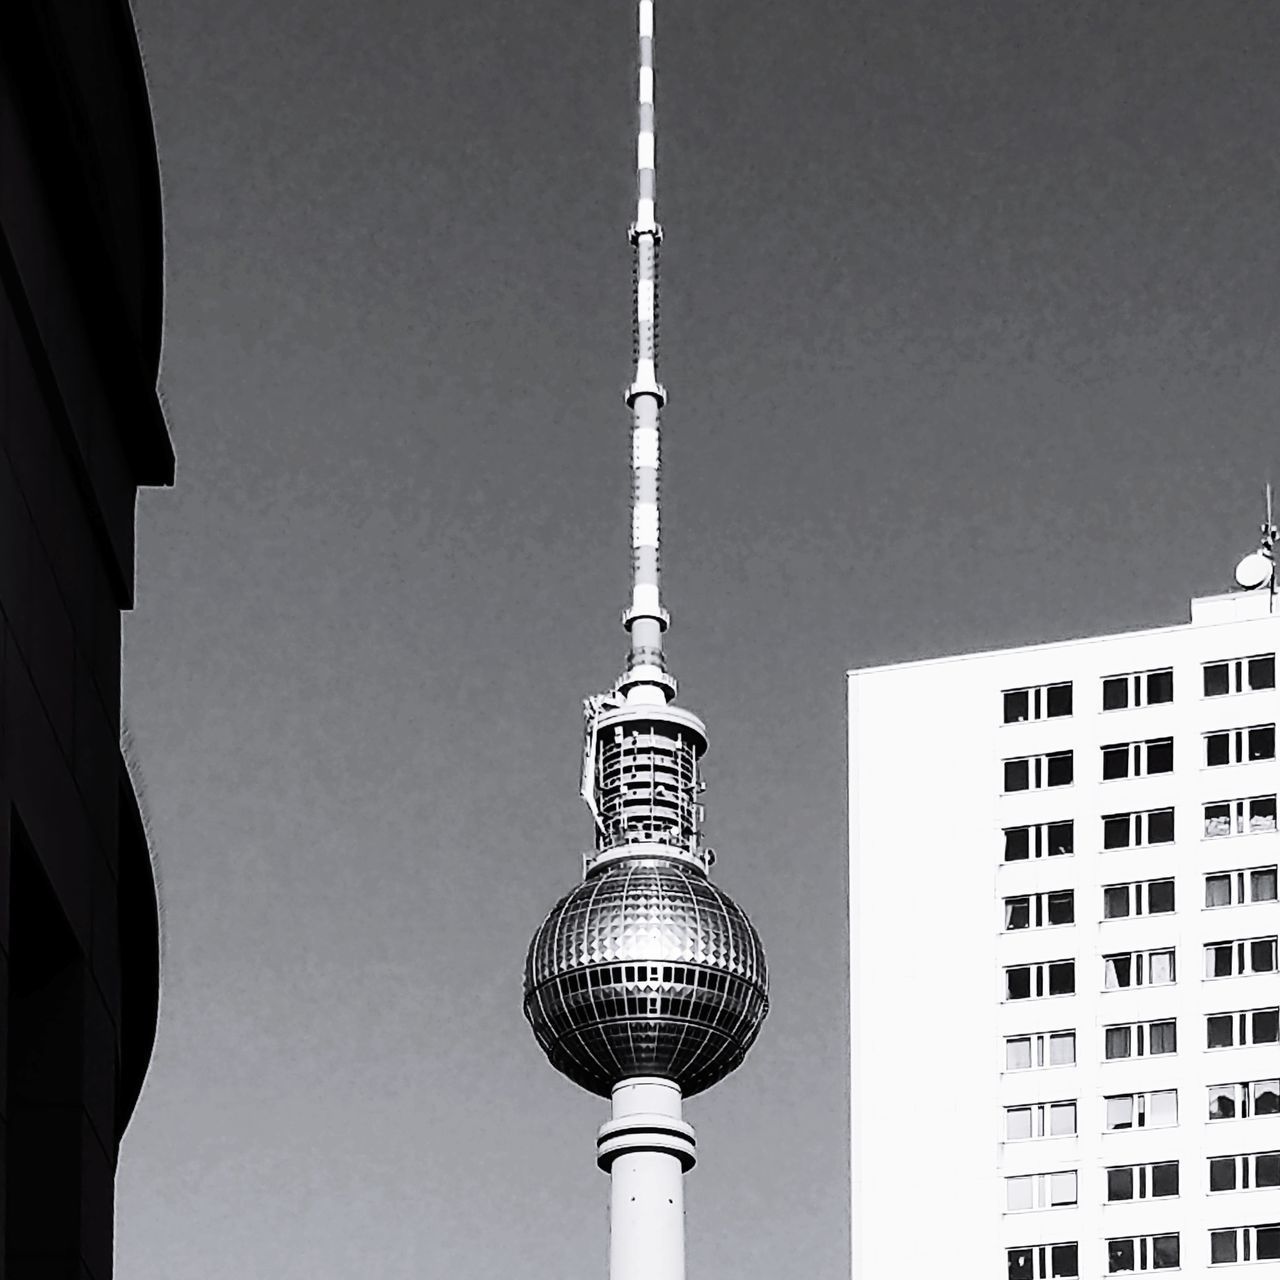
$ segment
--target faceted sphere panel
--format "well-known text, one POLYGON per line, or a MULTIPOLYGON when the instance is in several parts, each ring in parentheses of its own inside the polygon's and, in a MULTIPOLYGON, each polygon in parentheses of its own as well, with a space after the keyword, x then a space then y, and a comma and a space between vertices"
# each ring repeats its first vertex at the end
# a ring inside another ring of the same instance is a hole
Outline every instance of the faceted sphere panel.
POLYGON ((673 1079, 688 1097, 712 1085, 738 1066, 757 1034, 767 1010, 767 967, 762 945, 747 915, 721 890, 698 872, 658 858, 611 863, 576 887, 555 906, 533 938, 526 963, 524 1008, 534 1034, 555 1067, 581 1086, 606 1097, 620 1080, 642 1074, 673 1079))

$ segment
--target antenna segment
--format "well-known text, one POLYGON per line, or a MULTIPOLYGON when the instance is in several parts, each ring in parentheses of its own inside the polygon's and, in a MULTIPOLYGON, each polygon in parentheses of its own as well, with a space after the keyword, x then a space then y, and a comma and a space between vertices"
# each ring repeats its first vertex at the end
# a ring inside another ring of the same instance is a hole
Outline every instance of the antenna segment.
POLYGON ((638 0, 639 49, 636 217, 628 232, 633 251, 633 326, 634 378, 625 395, 632 414, 632 600, 622 619, 631 639, 626 674, 619 688, 630 702, 669 701, 675 694, 675 682, 666 674, 663 635, 670 621, 660 596, 660 415, 667 394, 657 379, 658 351, 658 267, 662 228, 656 220, 656 158, 653 0, 638 0))

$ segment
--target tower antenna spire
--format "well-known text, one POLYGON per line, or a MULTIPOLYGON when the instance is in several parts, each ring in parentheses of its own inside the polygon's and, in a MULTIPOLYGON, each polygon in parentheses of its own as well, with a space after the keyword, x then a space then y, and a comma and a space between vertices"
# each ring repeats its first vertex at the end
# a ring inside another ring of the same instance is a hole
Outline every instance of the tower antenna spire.
POLYGON ((638 93, 636 163, 636 216, 628 231, 633 253, 633 379, 625 394, 631 412, 632 498, 632 597, 623 619, 631 641, 622 689, 630 700, 669 700, 675 693, 674 681, 666 674, 663 636, 670 619, 661 602, 660 515, 661 413, 667 394, 658 379, 659 328, 658 319, 659 249, 664 233, 656 218, 656 128, 654 50, 654 0, 638 0, 638 93))

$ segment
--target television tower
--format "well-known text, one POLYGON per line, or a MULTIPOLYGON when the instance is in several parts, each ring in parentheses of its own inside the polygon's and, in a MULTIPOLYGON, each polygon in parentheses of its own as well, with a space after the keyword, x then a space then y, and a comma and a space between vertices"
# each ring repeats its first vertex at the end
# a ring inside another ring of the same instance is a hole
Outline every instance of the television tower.
POLYGON ((683 1176, 696 1161, 695 1131, 682 1117, 682 1100, 714 1084, 740 1065, 768 1010, 766 958, 759 938, 747 915, 707 877, 714 855, 700 844, 700 761, 708 742, 699 717, 675 705, 676 683, 666 668, 662 639, 670 618, 661 603, 659 564, 660 413, 667 395, 658 380, 658 258, 663 232, 655 217, 654 0, 638 0, 639 67, 636 218, 628 233, 634 256, 634 378, 625 395, 632 417, 632 595, 622 619, 630 639, 626 670, 609 693, 587 699, 581 792, 595 822, 594 850, 583 857, 583 880, 553 908, 529 944, 524 983, 524 1012, 553 1066, 583 1088, 612 1100, 611 1117, 598 1132, 597 1164, 611 1175, 610 1280, 685 1280, 683 1176))

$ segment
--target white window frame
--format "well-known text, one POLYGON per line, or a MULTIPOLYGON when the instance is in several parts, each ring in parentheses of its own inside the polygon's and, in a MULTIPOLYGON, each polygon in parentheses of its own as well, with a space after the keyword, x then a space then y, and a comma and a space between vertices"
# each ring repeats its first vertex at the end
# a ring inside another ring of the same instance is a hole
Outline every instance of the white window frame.
POLYGON ((1144 915, 1167 915, 1176 913, 1176 877, 1164 876, 1145 880, 1107 884, 1103 886, 1103 911, 1101 917, 1102 921, 1128 919, 1144 915), (1152 912, 1148 909, 1144 911, 1144 902, 1149 909, 1150 886, 1155 885, 1167 885, 1175 886, 1174 906, 1168 911, 1152 912), (1106 915, 1107 893, 1112 890, 1127 890, 1126 903, 1128 910, 1122 915, 1106 915))
POLYGON ((1102 710, 1104 714, 1150 705, 1167 705, 1173 702, 1173 669, 1169 666, 1139 672, 1119 673, 1101 678, 1101 692, 1102 710), (1124 681, 1125 702, 1123 706, 1106 707, 1107 686, 1117 681, 1124 681), (1169 698, 1158 698, 1153 702, 1150 697, 1150 682, 1152 677, 1169 675, 1169 698))
POLYGON ((1255 1261, 1270 1262, 1280 1260, 1280 1254, 1263 1259, 1258 1257, 1257 1233, 1264 1230, 1280 1233, 1280 1223, 1271 1222, 1246 1226, 1210 1229, 1209 1266, 1219 1268, 1247 1264, 1255 1261), (1236 1258, 1229 1261, 1213 1262, 1213 1245, 1216 1237, 1224 1236, 1230 1234, 1234 1234, 1236 1258))
POLYGON ((1037 929, 1067 927, 1075 924, 1074 889, 1062 889, 1030 894, 1013 895, 1003 898, 1003 932, 1024 932, 1037 929), (1065 896, 1070 900, 1071 920, 1054 922, 1049 919, 1050 899, 1059 899, 1065 896), (1028 924, 1017 928, 1009 925, 1010 905, 1025 902, 1028 909, 1028 924))
POLYGON ((1176 1127, 1178 1123, 1177 1089, 1153 1090, 1134 1093, 1122 1093, 1103 1096, 1103 1132, 1127 1132, 1141 1128, 1163 1128, 1176 1127), (1174 1107, 1174 1120, 1167 1124, 1155 1124, 1149 1123, 1153 1108, 1152 1100, 1155 1096, 1172 1095, 1174 1107), (1130 1114, 1131 1122, 1127 1125, 1109 1127, 1107 1121, 1107 1104, 1112 1100, 1128 1099, 1131 1104, 1130 1114))
POLYGON ((1208 1157, 1208 1167, 1206 1181, 1207 1194, 1216 1196, 1233 1194, 1237 1191, 1280 1188, 1280 1170, 1276 1171, 1278 1180, 1260 1187, 1257 1178, 1257 1161, 1261 1158, 1273 1158, 1280 1166, 1280 1150, 1261 1151, 1208 1157), (1233 1167, 1234 1186, 1214 1188, 1212 1184, 1213 1165, 1229 1161, 1233 1167))
POLYGON ((1103 762, 1099 777, 1103 783, 1126 781, 1138 777, 1162 776, 1173 772, 1175 765, 1172 735, 1165 735, 1160 737, 1140 741, 1107 743, 1100 747, 1103 762), (1153 773, 1149 767, 1149 755, 1151 748, 1166 745, 1170 748, 1170 767, 1153 773), (1108 778, 1105 771, 1107 754, 1126 751, 1125 759, 1127 773, 1108 778))
POLYGON ((1075 1065, 1077 1049, 1075 1028, 1045 1032, 1027 1033, 1005 1036, 1005 1072, 1011 1072, 1057 1068, 1075 1065), (1028 1067, 1012 1067, 1008 1065, 1010 1045, 1023 1042, 1027 1042, 1030 1061, 1028 1067), (1069 1038, 1071 1048, 1070 1061, 1056 1062, 1052 1061, 1054 1042, 1060 1042, 1069 1038))
POLYGON ((1276 760, 1276 724, 1272 722, 1206 732, 1202 734, 1203 748, 1203 768, 1216 769, 1236 766, 1242 764, 1272 761, 1276 760), (1215 762, 1210 760, 1211 740, 1226 739, 1227 759, 1215 762), (1255 734, 1262 738, 1269 733, 1271 738, 1270 755, 1253 755, 1255 734))
POLYGON ((1011 1255, 1028 1253, 1032 1254, 1032 1280, 1079 1280, 1079 1246, 1077 1241, 1060 1241, 1055 1243, 1023 1246, 1006 1247, 1006 1277, 1010 1273, 1012 1261, 1011 1255), (1058 1262, 1053 1251, 1068 1248, 1076 1251, 1075 1270, 1057 1270, 1058 1262))
POLYGON ((1102 818, 1103 827, 1102 850, 1107 853, 1122 849, 1174 843, 1176 839, 1176 828, 1173 828, 1174 810, 1171 805, 1157 809, 1106 814, 1102 818), (1174 831, 1169 840, 1150 841, 1151 818, 1157 816, 1163 817, 1166 813, 1170 817, 1171 827, 1174 831), (1108 823, 1113 824, 1113 828, 1117 828, 1122 820, 1127 820, 1128 838, 1126 844, 1110 845, 1107 842, 1108 823))
POLYGON ((1204 981, 1218 981, 1227 978, 1276 973, 1280 949, 1280 938, 1276 935, 1262 935, 1245 939, 1221 940, 1204 944, 1205 968, 1204 981), (1230 973, 1218 974, 1209 972, 1218 952, 1224 948, 1231 948, 1232 969, 1230 973), (1270 968, 1253 969, 1254 947, 1257 943, 1270 944, 1270 968))
POLYGON ((1204 839, 1215 839, 1275 832, 1277 828, 1276 794, 1265 794, 1204 803, 1203 807, 1204 839), (1226 813, 1209 812, 1226 809, 1226 813))
POLYGON ((1067 680, 1038 685, 1018 687, 1002 690, 1002 725, 1012 725, 1036 722, 1044 720, 1070 718, 1073 714, 1074 700, 1073 681, 1067 680), (1069 692, 1071 707, 1068 711, 1051 714, 1049 710, 1049 693, 1066 687, 1069 692), (1007 699, 1018 694, 1026 694, 1028 714, 1024 719, 1010 719, 1008 713, 1007 699))
POLYGON ((1002 1003, 1021 1003, 1030 1000, 1068 998, 1076 994, 1075 958, 1071 957, 1045 961, 1005 966, 1003 972, 1002 1003), (1062 965, 1071 965, 1072 991, 1054 993, 1050 992, 1052 969, 1062 965), (1013 997, 1009 995, 1009 975, 1014 971, 1023 969, 1030 970, 1029 995, 1024 997, 1013 997))
POLYGON ((1162 1270, 1180 1270, 1181 1249, 1180 1244, 1180 1233, 1176 1231, 1155 1233, 1141 1236, 1125 1236, 1109 1237, 1105 1243, 1106 1274, 1111 1275, 1162 1270), (1159 1267, 1155 1266, 1155 1241, 1170 1238, 1178 1242, 1178 1252, 1179 1262, 1173 1266, 1159 1267), (1134 1264, 1133 1268, 1119 1268, 1112 1271, 1110 1263, 1110 1253, 1112 1246, 1126 1242, 1134 1244, 1134 1264))
POLYGON ((1078 1135, 1079 1111, 1077 1099, 1070 1098, 1038 1103, 1028 1103, 1005 1106, 1004 1141, 1016 1143, 1039 1141, 1078 1135), (1009 1138, 1009 1123, 1012 1112, 1029 1112, 1031 1133, 1025 1138, 1009 1138), (1072 1129, 1059 1133, 1052 1132, 1054 1114, 1058 1109, 1071 1107, 1072 1129))
POLYGON ((1012 1214, 1076 1206, 1079 1201, 1079 1175, 1076 1169, 1067 1169, 1035 1174, 1006 1176, 1005 1181, 1006 1190, 1005 1213, 1012 1214), (1015 1208, 1009 1203, 1015 1184, 1029 1184, 1031 1203, 1025 1206, 1015 1208), (1070 1199, 1056 1199, 1054 1179, 1067 1178, 1071 1179, 1070 1199))
POLYGON ((1217 1052, 1238 1048, 1280 1043, 1280 1006, 1273 1005, 1247 1009, 1216 1012, 1205 1015, 1205 1052, 1217 1052), (1270 1014, 1276 1017, 1278 1027, 1276 1039, 1256 1040, 1254 1033, 1255 1017, 1259 1014, 1270 1014), (1210 1045, 1210 1024, 1214 1019, 1231 1019, 1231 1043, 1224 1045, 1210 1045))
POLYGON ((1047 857, 1074 857, 1074 818, 1034 824, 1021 824, 1002 829, 1005 845, 1001 859, 1003 863, 1025 862, 1047 857), (1008 853, 1008 838, 1011 833, 1022 831, 1028 832, 1028 856, 1024 858, 1009 858, 1008 853), (1059 853, 1054 850, 1054 838, 1060 839, 1061 832, 1053 830, 1066 827, 1071 847, 1069 851, 1059 853))
POLYGON ((1201 689, 1203 698, 1211 698, 1236 695, 1242 693, 1276 689, 1275 653, 1265 652, 1227 659, 1218 659, 1202 663, 1201 689), (1206 689, 1208 668, 1227 666, 1228 688, 1224 693, 1209 694, 1206 689), (1269 683, 1255 685, 1253 681, 1255 675, 1253 663, 1271 661, 1271 678, 1269 683))
MULTIPOLYGON (((1273 1077, 1240 1082, 1227 1082, 1207 1086, 1207 1099, 1211 1102, 1216 1093, 1231 1090, 1235 1113, 1230 1116, 1215 1116, 1208 1114, 1208 1123, 1218 1123, 1257 1118, 1257 1098, 1260 1093, 1275 1092, 1280 1098, 1280 1079, 1273 1077)), ((1280 1110, 1262 1112, 1263 1116, 1279 1115, 1280 1110)), ((1211 1112, 1211 1105, 1206 1110, 1211 1112)))
POLYGON ((1050 789, 1057 790, 1074 785, 1074 753, 1072 749, 1068 749, 1037 754, 1004 758, 1002 762, 1002 794, 1011 795, 1050 789), (1009 788, 1004 785, 1007 781, 1007 765, 1026 762, 1028 769, 1028 786, 1023 788, 1009 788), (1058 760, 1065 757, 1070 763, 1071 778, 1065 782, 1049 782, 1050 762, 1058 760))
POLYGON ((1119 1061, 1128 1061, 1134 1058, 1147 1057, 1171 1057, 1177 1054, 1177 1018, 1158 1018, 1135 1023, 1122 1023, 1108 1024, 1103 1027, 1102 1045, 1104 1062, 1119 1061), (1150 1048, 1152 1027, 1163 1028, 1167 1025, 1172 1025, 1174 1029, 1175 1047, 1172 1051, 1165 1053, 1152 1053, 1150 1048), (1128 1055, 1107 1056, 1107 1032, 1122 1030, 1129 1031, 1129 1042, 1131 1051, 1128 1055))
POLYGON ((1145 951, 1112 953, 1103 956, 1104 968, 1104 980, 1103 991, 1124 990, 1141 987, 1177 985, 1176 947, 1150 949, 1145 951), (1107 979, 1111 970, 1111 962, 1128 958, 1130 981, 1126 984, 1108 983, 1107 979), (1155 982, 1150 979, 1154 958, 1168 956, 1170 977, 1168 981, 1155 982))
POLYGON ((1180 1198, 1181 1179, 1178 1160, 1158 1161, 1141 1164, 1107 1166, 1104 1175, 1127 1170, 1133 1174, 1134 1194, 1130 1197, 1117 1197, 1113 1199, 1110 1194, 1110 1181, 1108 1176, 1104 1176, 1105 1204, 1127 1204, 1142 1200, 1158 1199, 1165 1200, 1180 1198), (1154 1180, 1153 1170, 1158 1167, 1163 1168, 1170 1165, 1178 1172, 1179 1191, 1167 1195, 1156 1195, 1153 1190, 1154 1180))
POLYGON ((1274 863, 1249 867, 1204 873, 1205 895, 1204 910, 1218 910, 1226 907, 1277 902, 1277 897, 1258 898, 1254 896, 1256 876, 1268 873, 1277 880, 1278 893, 1280 890, 1280 878, 1278 865, 1274 863), (1207 901, 1210 881, 1226 878, 1228 882, 1229 893, 1228 902, 1211 904, 1207 901))

